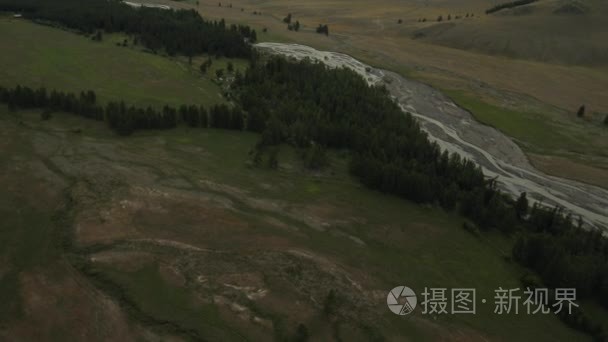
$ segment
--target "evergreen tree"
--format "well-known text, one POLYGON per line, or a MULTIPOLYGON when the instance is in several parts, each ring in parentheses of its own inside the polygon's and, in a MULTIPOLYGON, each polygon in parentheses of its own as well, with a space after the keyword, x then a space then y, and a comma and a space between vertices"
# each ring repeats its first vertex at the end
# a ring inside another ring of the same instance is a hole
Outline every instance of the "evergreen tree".
POLYGON ((527 214, 528 210, 528 202, 527 197, 525 192, 522 192, 519 197, 515 204, 515 210, 518 218, 520 219, 524 218, 527 214))
POLYGON ((292 19, 292 15, 290 12, 283 20, 284 23, 290 24, 292 19))
POLYGON ((580 106, 577 112, 577 116, 580 118, 584 117, 585 115, 585 105, 581 105, 583 106, 580 106))

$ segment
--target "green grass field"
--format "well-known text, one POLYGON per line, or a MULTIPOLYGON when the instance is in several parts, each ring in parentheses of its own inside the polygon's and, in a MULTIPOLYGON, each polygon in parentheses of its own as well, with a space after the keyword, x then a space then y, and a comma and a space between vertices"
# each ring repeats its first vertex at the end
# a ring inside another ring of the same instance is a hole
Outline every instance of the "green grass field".
MULTIPOLYGON (((226 66, 226 60, 214 60, 214 65, 204 77, 199 72, 197 63, 204 58, 195 59, 191 68, 185 59, 175 58, 171 59, 143 51, 137 47, 120 47, 115 44, 124 40, 125 36, 107 35, 102 42, 95 42, 83 36, 21 20, 0 18, 0 46, 6 47, 0 57, 0 65, 6 66, 0 72, 0 83, 4 86, 26 85, 32 87, 44 86, 50 89, 55 88, 66 91, 77 91, 94 89, 101 100, 122 100, 141 105, 151 105, 210 104, 223 102, 219 87, 213 82, 215 69, 226 66)), ((233 61, 237 67, 244 65, 244 61, 233 61)))
MULTIPOLYGON (((408 285, 420 294, 424 287, 475 287, 478 299, 487 298, 488 304, 478 303, 478 315, 425 317, 418 312, 412 317, 395 316, 386 310, 384 297, 377 299, 376 310, 382 313, 380 320, 371 325, 386 336, 405 336, 426 340, 458 334, 474 339, 480 336, 490 339, 581 340, 582 336, 567 328, 553 316, 493 315, 493 290, 499 287, 510 288, 520 287, 518 279, 524 270, 504 260, 510 253, 511 240, 499 235, 487 234, 477 237, 461 228, 462 218, 434 208, 423 207, 363 188, 346 173, 347 159, 340 153, 333 154, 331 168, 321 174, 312 174, 302 169, 293 151, 284 146, 280 154, 280 171, 252 168, 247 163, 249 151, 258 137, 253 134, 214 130, 178 129, 161 132, 142 132, 125 139, 119 139, 101 123, 89 121, 67 114, 56 113, 50 121, 40 121, 37 111, 19 113, 26 128, 16 126, 16 119, 10 118, 2 107, 0 124, 25 154, 27 164, 36 160, 40 152, 36 143, 42 136, 57 149, 45 157, 57 168, 84 181, 90 181, 86 171, 75 172, 69 165, 90 164, 103 155, 106 168, 116 170, 136 168, 142 180, 156 174, 155 183, 130 186, 155 187, 169 193, 185 191, 167 182, 178 177, 186 184, 195 184, 201 179, 220 185, 213 193, 230 198, 235 208, 229 212, 230 220, 246 220, 250 228, 245 233, 228 223, 211 242, 190 224, 191 220, 205 226, 205 220, 175 216, 173 225, 156 227, 143 217, 134 216, 132 223, 149 238, 163 236, 197 245, 232 251, 228 261, 205 256, 206 264, 238 264, 252 256, 293 248, 309 251, 338 265, 364 286, 384 292, 397 285, 408 285), (329 222, 330 230, 320 231, 309 227, 306 218, 311 215, 318 220, 329 222), (270 217, 295 227, 296 231, 269 226, 266 219, 270 217), (260 202, 279 203, 287 211, 276 211, 267 206, 253 205, 260 202), (75 127, 83 128, 82 136, 58 134, 75 127), (252 241, 273 241, 286 241, 278 245, 261 243, 252 249, 252 241), (62 146, 71 146, 74 152, 67 154, 62 146), (351 241, 348 236, 357 237, 364 245, 351 241), (139 155, 137 160, 127 159, 133 152, 139 155), (96 152, 88 151, 86 146, 96 146, 96 152), (231 237, 232 228, 241 237, 231 237), (224 189, 239 189, 237 193, 224 189)), ((157 262, 146 262, 127 271, 114 264, 99 264, 94 270, 113 282, 150 320, 171 322, 172 326, 195 332, 204 337, 240 340, 241 335, 255 334, 255 329, 241 326, 217 304, 195 304, 203 294, 194 281, 177 286, 159 273, 159 264, 187 264, 195 262, 186 252, 168 252, 153 246, 141 247, 118 242, 103 247, 118 254, 125 250, 152 253, 157 262)), ((41 253, 40 243, 30 243, 24 238, 18 246, 10 242, 19 237, 24 227, 39 227, 29 233, 38 242, 45 223, 26 202, 10 201, 3 195, 2 210, 5 214, 3 234, 12 234, 13 238, 2 239, 3 250, 14 250, 22 264, 9 259, 17 273, 34 270, 57 259, 57 253, 41 253), (22 216, 31 218, 29 223, 17 221, 22 216)), ((256 304, 253 308, 290 332, 293 322, 271 306, 256 304)), ((312 336, 323 336, 326 326, 322 314, 314 314, 306 323, 317 330, 311 331, 312 336)), ((270 293, 301 296, 279 280, 267 283, 270 293)), ((272 279, 273 270, 248 261, 248 272, 259 272, 272 279)), ((19 298, 19 282, 3 285, 12 299, 19 298)), ((194 196, 207 196, 210 190, 203 187, 187 187, 194 196)), ((96 197, 105 198, 117 191, 110 186, 96 197)), ((175 328, 165 329, 150 325, 156 333, 170 334, 175 328)), ((103 210, 109 204, 100 199, 90 204, 103 210)), ((35 175, 23 171, 18 177, 24 182, 35 175)), ((12 148, 2 154, 2 160, 11 161, 12 148)), ((88 208, 84 204, 77 204, 74 215, 88 208)), ((107 177, 107 172, 95 171, 101 180, 107 177)), ((197 276, 184 271, 186 279, 197 276)))
MULTIPOLYGON (((587 183, 608 187, 607 179, 605 175, 608 169, 608 129, 596 121, 576 117, 574 113, 565 116, 546 112, 528 112, 509 109, 487 103, 468 92, 443 89, 456 103, 470 111, 477 120, 483 123, 496 128, 512 138, 527 154, 538 155, 548 158, 555 156, 573 161, 569 166, 572 170, 567 176, 587 183), (575 164, 580 162, 581 166, 575 164)), ((552 174, 558 174, 559 162, 555 162, 547 165, 539 165, 542 171, 552 174)))
MULTIPOLYGON (((195 335, 213 340, 274 339, 290 336, 300 322, 307 323, 312 339, 329 340, 337 329, 346 340, 367 340, 365 332, 380 332, 390 340, 493 340, 578 341, 587 338, 570 329, 552 315, 494 315, 494 289, 520 287, 519 278, 525 271, 509 260, 512 239, 498 234, 473 235, 462 228, 463 218, 433 207, 421 206, 367 189, 348 174, 348 154, 331 151, 331 168, 317 174, 304 169, 294 150, 284 145, 279 155, 280 170, 250 167, 249 152, 259 137, 253 133, 180 128, 167 131, 145 131, 120 139, 102 123, 58 112, 49 121, 41 121, 38 110, 10 113, 0 105, 0 187, 10 190, 0 195, 0 299, 7 304, 0 309, 0 339, 7 336, 33 340, 52 335, 56 340, 100 336, 129 340, 116 322, 125 322, 135 336, 180 337, 195 335), (386 307, 386 292, 398 285, 408 285, 420 294, 425 287, 469 287, 477 289, 477 315, 425 316, 418 311, 407 318, 391 314, 386 307), (346 318, 330 319, 322 314, 323 297, 331 287, 346 294, 355 309, 344 313, 346 318), (269 292, 264 299, 252 299, 224 284, 235 282, 245 287, 264 287, 269 292), (205 250, 199 251, 150 243, 152 239, 168 240, 205 250), (47 287, 28 286, 33 275, 40 275, 47 287), (19 324, 36 325, 41 335, 35 338, 19 324), (293 250, 310 252, 311 258, 294 258, 293 250), (77 302, 77 308, 64 315, 71 302, 77 302), (66 279, 79 283, 74 288, 66 286, 66 279), (108 301, 120 307, 110 311, 108 301), (233 304, 224 306, 218 296, 233 304), (272 328, 257 322, 271 321, 272 328)), ((11 66, 0 71, 1 84, 55 87, 66 90, 96 89, 102 100, 121 99, 143 105, 151 104, 212 103, 220 101, 218 85, 211 81, 215 68, 224 68, 226 61, 220 59, 203 79, 182 57, 172 59, 114 45, 125 37, 109 36, 100 44, 81 36, 18 20, 0 19, 0 42, 15 52, 0 55, 0 63, 11 66)), ((488 107, 464 97, 459 99, 484 112, 486 123, 505 125, 523 140, 535 138, 535 148, 552 148, 562 141, 550 133, 536 137, 543 118, 488 107), (515 120, 502 121, 506 113, 515 120)), ((592 306, 594 316, 605 317, 605 310, 592 306)), ((244 61, 233 61, 238 68, 244 68, 244 61)), ((207 57, 197 57, 194 66, 207 57)))

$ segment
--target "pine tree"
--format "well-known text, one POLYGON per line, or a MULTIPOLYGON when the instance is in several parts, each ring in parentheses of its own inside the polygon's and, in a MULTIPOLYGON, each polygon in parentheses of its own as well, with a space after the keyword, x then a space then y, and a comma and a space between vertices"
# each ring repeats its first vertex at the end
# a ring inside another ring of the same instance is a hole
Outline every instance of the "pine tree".
POLYGON ((583 106, 580 106, 577 112, 577 117, 581 118, 585 116, 585 105, 581 105, 583 106))
POLYGON ((284 23, 290 24, 292 19, 292 15, 290 12, 283 20, 284 23))
POLYGON ((528 210, 528 203, 527 196, 526 192, 522 192, 519 197, 515 204, 515 209, 517 217, 520 219, 524 218, 527 214, 528 210))

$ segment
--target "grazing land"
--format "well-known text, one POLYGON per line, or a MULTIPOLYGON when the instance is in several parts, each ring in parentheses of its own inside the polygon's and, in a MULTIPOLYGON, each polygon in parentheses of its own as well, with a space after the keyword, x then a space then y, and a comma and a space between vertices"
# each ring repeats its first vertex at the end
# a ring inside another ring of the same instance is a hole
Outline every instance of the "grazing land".
MULTIPOLYGON (((127 137, 119 136, 102 122, 54 111, 47 120, 41 120, 41 110, 10 110, 0 103, 0 189, 6 189, 0 197, 0 340, 142 340, 147 341, 232 340, 336 340, 359 341, 446 340, 485 341, 489 340, 582 341, 590 337, 563 324, 555 315, 494 315, 495 288, 522 288, 522 276, 531 274, 511 257, 516 235, 463 229, 465 218, 434 205, 420 205, 369 189, 350 174, 348 151, 328 150, 329 166, 321 170, 309 170, 293 147, 279 144, 277 168, 253 165, 252 151, 261 136, 250 132, 180 127, 174 129, 138 131, 127 137), (421 294, 425 287, 477 288, 477 315, 393 315, 386 307, 387 290, 405 284, 421 294)), ((418 22, 419 18, 459 12, 461 2, 384 0, 380 4, 367 1, 234 1, 230 7, 211 1, 152 1, 157 4, 196 9, 209 16, 257 26, 260 39, 304 43, 323 49, 338 50, 447 90, 448 95, 486 124, 497 127, 515 139, 536 165, 555 174, 606 186, 606 130, 597 125, 600 111, 608 111, 603 85, 608 84, 608 69, 596 60, 576 59, 560 49, 559 60, 546 60, 539 54, 510 56, 479 40, 473 48, 440 33, 411 39, 418 30, 435 24, 418 22), (304 25, 299 32, 288 31, 282 21, 288 11, 304 25), (578 120, 573 113, 583 100, 591 110, 588 118, 578 120), (318 24, 329 24, 329 37, 314 32, 318 24), (550 80, 571 80, 568 85, 550 80)), ((12 87, 17 84, 76 92, 94 88, 100 103, 118 100, 141 106, 199 104, 207 106, 228 101, 222 94, 226 86, 214 73, 232 63, 236 69, 245 69, 247 61, 212 57, 213 65, 202 75, 198 67, 210 56, 174 57, 147 52, 127 35, 108 34, 99 42, 73 32, 8 17, 0 18, 0 43, 11 51, 0 55, 0 85, 12 87)), ((487 1, 470 0, 471 26, 518 16, 500 11, 493 18, 483 16, 487 1)), ((596 303, 582 302, 583 309, 597 322, 608 322, 608 313, 596 303)), ((553 0, 536 3, 548 17, 556 7, 560 15, 576 11, 553 0)), ((589 9, 602 8, 601 3, 590 1, 589 9)))
MULTIPOLYGON (((215 60, 205 76, 200 74, 199 66, 206 57, 202 56, 195 58, 190 66, 186 58, 171 58, 143 51, 142 47, 133 45, 133 39, 122 35, 108 35, 100 42, 96 42, 84 36, 23 20, 0 18, 0 45, 10 47, 6 53, 0 54, 0 64, 6 66, 0 73, 0 85, 12 87, 18 84, 36 88, 42 86, 53 89, 75 92, 90 89, 94 89, 102 101, 115 100, 127 100, 134 104, 144 106, 153 105, 160 106, 164 105, 201 104, 209 105, 225 101, 221 95, 221 89, 215 82, 215 69, 226 68, 227 59, 215 60), (118 46, 126 39, 129 47, 118 46)), ((244 67, 245 61, 232 60, 236 67, 244 67)))
POLYGON ((256 1, 240 0, 232 1, 232 7, 218 6, 218 2, 203 0, 197 4, 160 0, 151 2, 171 4, 175 7, 195 8, 204 16, 212 18, 226 18, 231 21, 250 24, 259 31, 268 30, 258 36, 263 41, 297 42, 320 49, 347 53, 369 64, 421 80, 442 90, 467 94, 467 99, 459 103, 483 122, 492 125, 515 138, 537 168, 547 173, 605 187, 608 162, 605 145, 608 140, 608 131, 600 124, 608 112, 608 53, 607 4, 601 0, 579 1, 545 0, 488 15, 483 12, 497 2, 480 1, 407 1, 383 0, 379 2, 359 1, 256 1), (298 32, 288 31, 283 19, 289 13, 303 25, 298 32), (576 134, 576 144, 565 148, 559 136, 576 134), (486 105, 499 109, 498 115, 490 118, 479 110, 486 105), (537 129, 513 130, 513 126, 521 126, 530 120, 538 122, 537 129), (315 33, 318 24, 329 24, 329 37, 315 33), (587 108, 586 119, 576 118, 576 112, 583 103, 587 108), (547 131, 554 131, 555 135, 539 143, 539 137, 547 131), (472 98, 481 103, 472 106, 472 98), (545 159, 537 157, 540 149, 545 159), (508 113, 515 113, 513 120, 508 113))
POLYGON ((279 170, 250 168, 247 155, 257 136, 246 133, 182 128, 170 131, 137 133, 121 140, 102 124, 57 112, 50 121, 40 121, 38 111, 20 112, 18 118, 3 107, 0 112, 2 184, 15 198, 2 196, 2 256, 5 261, 2 295, 10 305, 3 306, 1 335, 27 339, 45 336, 106 336, 114 339, 157 336, 168 338, 242 340, 246 335, 266 339, 295 336, 298 324, 304 324, 312 337, 326 340, 335 337, 366 340, 379 334, 392 341, 403 337, 431 339, 463 338, 470 340, 533 338, 537 340, 576 339, 584 338, 563 325, 555 316, 493 315, 493 305, 481 306, 477 315, 403 319, 388 312, 384 303, 386 289, 405 282, 420 292, 425 286, 471 286, 482 290, 477 295, 491 300, 495 286, 516 287, 524 271, 508 260, 511 241, 499 235, 476 236, 461 228, 461 218, 365 189, 347 174, 345 158, 338 153, 332 155, 332 167, 321 173, 306 172, 289 147, 281 149, 279 170), (328 319, 323 306, 331 288, 339 294, 340 301, 328 319), (62 299, 68 294, 81 299, 77 308, 62 299), (30 324, 38 324, 40 330, 25 329, 30 324))

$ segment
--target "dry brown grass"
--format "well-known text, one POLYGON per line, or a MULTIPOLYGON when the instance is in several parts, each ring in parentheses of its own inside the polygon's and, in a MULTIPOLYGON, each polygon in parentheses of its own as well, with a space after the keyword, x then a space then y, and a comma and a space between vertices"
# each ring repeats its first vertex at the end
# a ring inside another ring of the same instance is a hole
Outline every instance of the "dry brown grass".
MULTIPOLYGON (((423 2, 386 0, 372 2, 360 0, 354 1, 281 1, 271 0, 261 1, 239 0, 231 1, 233 8, 219 7, 217 1, 203 0, 198 8, 203 16, 211 18, 225 18, 230 22, 247 23, 259 29, 267 26, 269 33, 260 35, 262 39, 289 41, 348 53, 375 65, 391 68, 401 72, 417 70, 412 76, 434 83, 434 74, 441 74, 452 79, 451 87, 469 88, 468 82, 483 82, 494 88, 528 94, 546 103, 570 110, 585 102, 593 111, 608 112, 608 67, 571 66, 513 59, 508 57, 494 56, 437 45, 411 39, 413 30, 435 24, 432 20, 426 23, 418 23, 417 19, 423 17, 435 19, 439 14, 470 12, 477 14, 473 19, 459 21, 457 25, 470 26, 475 30, 491 29, 499 19, 481 15, 488 2, 473 0, 464 2, 430 1, 426 7, 423 2), (302 32, 289 32, 281 20, 289 12, 304 25, 302 32), (314 33, 314 28, 320 23, 329 23, 331 36, 327 37, 314 33), (397 25, 398 18, 404 19, 404 24, 397 25), (252 15, 252 11, 261 11, 262 15, 252 15)), ((149 2, 164 3, 181 8, 197 8, 188 4, 164 0, 145 0, 149 2)), ((516 31, 514 35, 527 33, 522 31, 516 31)))
POLYGON ((535 167, 551 175, 565 177, 583 182, 592 184, 607 188, 608 188, 608 169, 592 167, 579 163, 574 162, 566 158, 554 156, 545 156, 534 154, 529 155, 530 160, 535 167))

